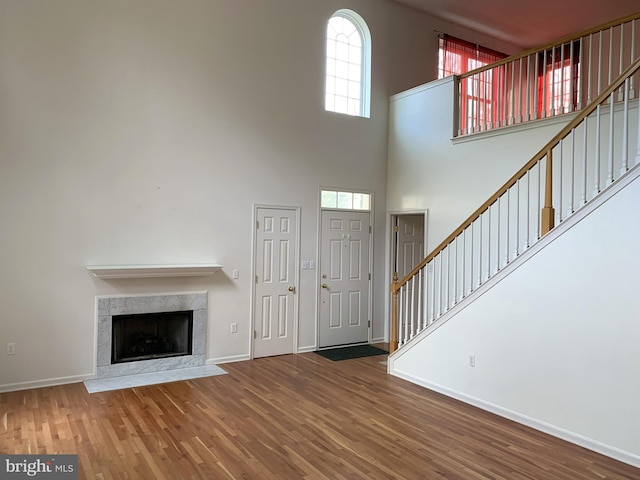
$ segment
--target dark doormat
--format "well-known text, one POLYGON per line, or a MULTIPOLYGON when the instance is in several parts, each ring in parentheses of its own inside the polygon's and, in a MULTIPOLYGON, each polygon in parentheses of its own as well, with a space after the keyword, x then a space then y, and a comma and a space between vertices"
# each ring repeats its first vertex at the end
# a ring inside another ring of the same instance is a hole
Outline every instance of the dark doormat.
POLYGON ((319 355, 331 360, 336 361, 379 355, 386 355, 389 353, 382 349, 369 345, 358 345, 356 346, 351 346, 326 350, 314 351, 319 355))

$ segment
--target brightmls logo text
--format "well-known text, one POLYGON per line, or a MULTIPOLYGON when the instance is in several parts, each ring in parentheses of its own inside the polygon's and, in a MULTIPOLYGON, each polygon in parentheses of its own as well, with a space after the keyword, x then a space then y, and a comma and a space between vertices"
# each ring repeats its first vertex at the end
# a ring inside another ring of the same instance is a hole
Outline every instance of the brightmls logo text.
POLYGON ((37 479, 60 480, 78 480, 78 455, 0 455, 0 480, 37 479))

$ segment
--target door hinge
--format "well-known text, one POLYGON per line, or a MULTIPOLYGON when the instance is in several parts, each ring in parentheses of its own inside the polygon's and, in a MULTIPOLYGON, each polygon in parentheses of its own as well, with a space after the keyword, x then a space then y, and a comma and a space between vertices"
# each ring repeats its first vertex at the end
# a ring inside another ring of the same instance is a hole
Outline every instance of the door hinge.
POLYGON ((396 224, 393 229, 394 233, 398 233, 399 232, 399 228, 396 224))
POLYGON ((369 319, 368 323, 368 327, 371 328, 371 322, 369 319))
POLYGON ((259 229, 260 227, 259 221, 256 221, 256 229, 259 229))
POLYGON ((259 283, 258 276, 256 273, 255 278, 255 282, 256 284, 259 283))
POLYGON ((371 280, 371 273, 368 274, 368 279, 371 280))
POLYGON ((254 330, 254 339, 258 338, 257 337, 257 332, 258 331, 254 330))
POLYGON ((371 235, 372 231, 372 227, 370 224, 369 228, 369 232, 371 235))

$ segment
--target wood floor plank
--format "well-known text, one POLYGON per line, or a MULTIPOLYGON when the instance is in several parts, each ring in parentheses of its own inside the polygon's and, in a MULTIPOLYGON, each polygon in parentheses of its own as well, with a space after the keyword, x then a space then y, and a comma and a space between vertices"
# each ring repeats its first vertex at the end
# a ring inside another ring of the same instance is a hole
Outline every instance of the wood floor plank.
POLYGON ((311 353, 262 359, 225 365, 228 375, 88 395, 82 383, 0 394, 0 453, 78 453, 80 478, 105 480, 120 479, 201 479, 260 480, 264 479, 399 480, 640 480, 640 470, 388 375, 381 356, 335 362, 311 353))

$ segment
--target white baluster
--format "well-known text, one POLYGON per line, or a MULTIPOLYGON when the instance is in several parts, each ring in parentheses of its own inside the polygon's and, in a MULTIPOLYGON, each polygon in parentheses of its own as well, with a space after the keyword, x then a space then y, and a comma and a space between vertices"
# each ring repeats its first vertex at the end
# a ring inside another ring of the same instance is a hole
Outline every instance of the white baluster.
POLYGON ((432 291, 431 295, 430 314, 430 318, 429 323, 433 323, 435 321, 436 311, 436 279, 435 264, 436 262, 434 257, 431 262, 431 274, 432 280, 431 287, 432 291))
POLYGON ((540 118, 547 118, 547 82, 546 78, 547 72, 547 55, 548 51, 546 49, 543 53, 542 77, 543 79, 542 84, 543 88, 542 93, 542 109, 541 113, 540 118))
POLYGON ((488 223, 487 228, 487 272, 486 279, 491 278, 491 232, 492 228, 491 219, 491 206, 489 206, 487 210, 488 223))
POLYGON ((587 180, 587 158, 588 136, 588 118, 590 117, 585 117, 583 123, 584 127, 583 144, 583 167, 582 171, 583 173, 583 177, 581 197, 580 204, 581 206, 586 204, 587 180))
MULTIPOLYGON (((618 43, 620 56, 619 61, 619 75, 621 75, 624 69, 623 66, 624 58, 624 44, 625 46, 624 39, 624 23, 620 25, 620 42, 618 43)), ((618 96, 619 101, 623 100, 624 96, 623 98, 625 88, 620 88, 618 96)), ((626 83, 625 86, 626 88, 626 83)))
POLYGON ((497 227, 496 242, 496 247, 495 272, 497 273, 500 269, 500 257, 501 223, 501 199, 500 196, 497 200, 497 217, 496 221, 497 227))
POLYGON ((417 319, 417 323, 419 331, 422 331, 425 327, 425 317, 423 309, 424 307, 423 296, 424 298, 423 289, 423 285, 424 267, 418 271, 418 298, 417 313, 418 317, 417 319))
POLYGON ((531 66, 531 54, 527 57, 526 82, 527 86, 526 87, 526 121, 530 121, 532 119, 531 110, 531 95, 537 90, 535 87, 535 82, 537 77, 530 76, 531 66))
POLYGON ((515 250, 513 255, 516 259, 519 254, 520 230, 520 179, 518 179, 515 184, 516 198, 516 204, 515 211, 516 211, 514 239, 515 250))
POLYGON ((610 120, 609 125, 609 154, 608 158, 607 179, 607 185, 610 185, 613 181, 614 155, 614 119, 615 115, 614 108, 614 93, 612 92, 610 96, 609 105, 609 116, 610 120))
MULTIPOLYGON (((622 162, 620 171, 620 175, 623 175, 628 169, 628 158, 629 154, 628 152, 629 134, 628 129, 629 131, 628 119, 629 121, 629 99, 630 93, 629 88, 630 78, 625 79, 624 92, 624 104, 623 127, 623 138, 622 143, 623 147, 622 156, 622 162)), ((640 104, 637 109, 640 110, 640 104)), ((640 143, 640 137, 639 140, 640 143)))
POLYGON ((636 165, 640 164, 640 106, 639 104, 637 109, 638 115, 638 123, 637 121, 638 126, 637 145, 637 150, 636 154, 635 163, 636 165))
POLYGON ((414 307, 415 303, 415 274, 410 280, 409 298, 408 306, 409 308, 409 337, 410 339, 414 337, 416 331, 416 327, 415 322, 416 315, 414 307))
MULTIPOLYGON (((511 112, 508 123, 512 125, 515 123, 515 68, 515 64, 511 61, 511 90, 510 94, 511 98, 511 112)), ((506 91, 505 94, 506 96, 506 91)))
MULTIPOLYGON (((632 31, 631 32, 631 39, 630 66, 634 62, 635 58, 635 28, 637 19, 631 22, 632 31)), ((635 98, 635 75, 633 75, 630 80, 629 93, 629 98, 635 98)))
POLYGON ((399 347, 404 345, 404 300, 403 302, 404 295, 404 291, 402 286, 398 292, 398 341, 399 347))
POLYGON ((450 295, 451 299, 451 306, 453 307, 457 302, 457 296, 458 274, 458 236, 453 241, 455 246, 453 250, 454 250, 453 271, 453 279, 452 294, 450 295))
POLYGON ((536 193, 537 197, 536 217, 535 242, 539 241, 540 237, 541 221, 542 197, 540 188, 541 184, 541 168, 542 162, 538 160, 537 167, 536 193))
POLYGON ((587 100, 587 104, 590 104, 592 101, 592 70, 593 56, 594 58, 593 51, 593 34, 589 34, 589 68, 587 68, 588 74, 587 100))
POLYGON ((558 174, 558 178, 557 182, 558 188, 558 202, 556 210, 555 208, 556 218, 556 224, 560 224, 562 221, 562 205, 563 197, 562 193, 563 185, 563 140, 561 140, 558 145, 559 151, 558 174))
POLYGON ((474 240, 475 240, 474 235, 474 227, 476 220, 473 220, 470 226, 471 235, 470 250, 469 285, 468 295, 473 292, 474 278, 473 274, 474 270, 474 247, 475 249, 474 240))
MULTIPOLYGON (((541 114, 538 111, 538 89, 535 83, 530 87, 533 92, 533 105, 530 107, 533 111, 533 119, 541 118, 541 114)), ((536 57, 533 61, 534 69, 534 83, 539 78, 538 65, 540 63, 536 57)))
POLYGON ((598 62, 598 69, 597 88, 597 92, 595 96, 597 97, 601 92, 602 64, 602 41, 603 33, 601 30, 599 33, 598 62))
POLYGON ((529 169, 526 174, 527 183, 526 202, 525 218, 526 222, 526 232, 525 240, 523 248, 523 251, 529 247, 530 237, 530 220, 531 216, 530 209, 530 178, 532 174, 532 169, 529 169))
POLYGON ((523 94, 522 96, 524 86, 522 81, 523 77, 523 60, 521 57, 519 60, 519 77, 517 93, 518 97, 518 108, 517 123, 522 123, 523 119, 523 114, 522 116, 523 108, 523 94))
POLYGON ((595 171, 594 176, 595 182, 593 196, 597 195, 600 191, 600 135, 601 137, 600 128, 601 118, 600 114, 601 110, 601 106, 599 104, 596 109, 596 133, 595 137, 596 141, 595 150, 595 171))
POLYGON ((405 292, 404 296, 405 300, 405 322, 406 322, 404 330, 405 331, 404 344, 411 338, 410 336, 411 332, 410 327, 410 323, 412 320, 410 316, 409 303, 409 285, 408 283, 404 285, 405 292))
POLYGON ((482 75, 483 75, 484 96, 483 100, 484 114, 484 124, 485 122, 484 130, 493 128, 491 120, 488 116, 489 94, 489 80, 488 82, 489 71, 485 70, 482 75))
POLYGON ((466 275, 466 234, 468 227, 463 230, 462 235, 462 239, 463 243, 462 248, 462 262, 461 283, 460 294, 459 299, 461 300, 465 297, 466 275))
MULTIPOLYGON (((577 104, 576 109, 581 111, 582 107, 582 99, 581 88, 576 93, 575 87, 575 83, 580 81, 579 73, 577 78, 573 78, 575 73, 573 67, 571 70, 571 89, 572 100, 577 94, 577 104)), ((583 46, 584 42, 583 41, 584 37, 581 37, 579 41, 579 54, 578 65, 583 66, 584 64, 584 56, 583 52, 584 48, 583 46)), ((572 58, 571 63, 573 66, 573 58, 574 50, 572 47, 571 52, 572 58)))
POLYGON ((505 251, 504 266, 508 265, 510 260, 509 256, 510 254, 510 198, 511 186, 506 193, 506 234, 505 251))
POLYGON ((478 224, 479 232, 479 252, 478 257, 479 255, 478 266, 478 275, 477 288, 482 284, 482 252, 483 248, 482 247, 483 243, 482 230, 482 224, 483 214, 480 214, 479 219, 479 226, 478 224))
POLYGON ((568 217, 573 214, 574 210, 575 181, 575 143, 576 131, 574 127, 571 132, 571 151, 570 178, 570 191, 568 208, 566 217, 568 217))
POLYGON ((444 291, 445 297, 444 312, 448 311, 450 307, 450 281, 451 267, 450 263, 451 251, 451 243, 445 249, 447 254, 446 259, 447 257, 446 266, 445 285, 446 287, 444 291))

